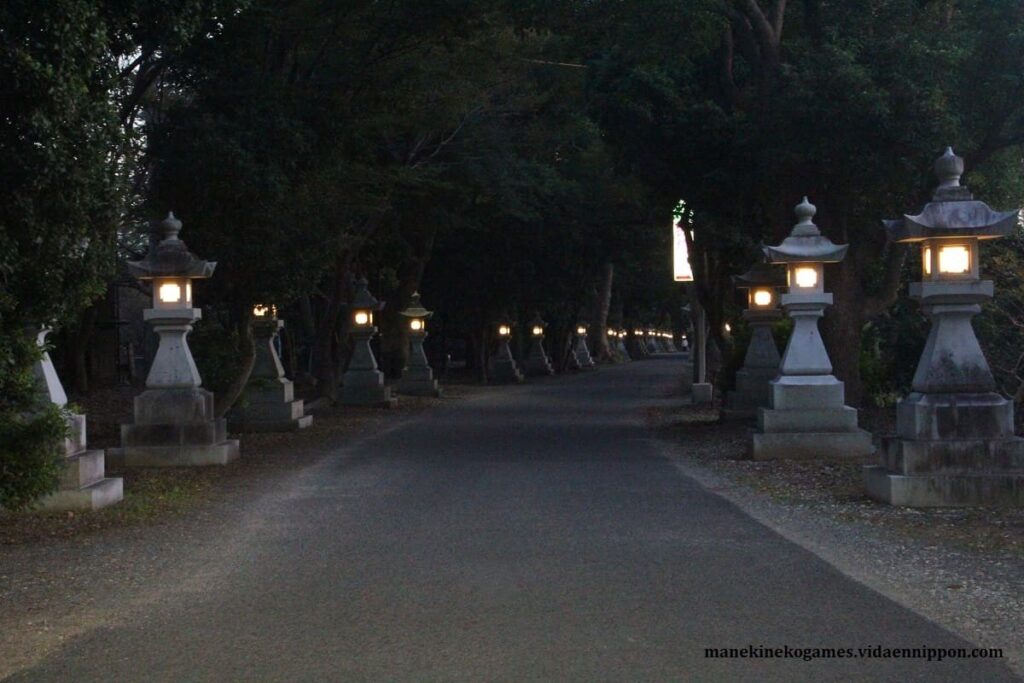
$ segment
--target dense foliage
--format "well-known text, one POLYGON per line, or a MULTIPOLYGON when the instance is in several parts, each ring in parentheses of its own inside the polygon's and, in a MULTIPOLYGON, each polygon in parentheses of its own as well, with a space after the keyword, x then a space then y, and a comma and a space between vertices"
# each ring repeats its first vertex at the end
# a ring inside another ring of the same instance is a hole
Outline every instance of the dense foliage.
MULTIPOLYGON (((818 223, 833 240, 851 245, 847 261, 826 271, 837 302, 824 321, 828 345, 851 398, 885 404, 905 391, 927 326, 916 307, 900 295, 917 272, 916 255, 886 242, 880 219, 918 210, 931 192, 930 162, 949 143, 967 158, 969 183, 979 197, 1002 209, 1021 204, 1024 124, 1024 21, 1018 0, 401 0, 57 0, 45 3, 10 0, 0 7, 0 349, 8 366, 22 371, 30 360, 16 348, 24 325, 54 320, 85 340, 92 319, 82 313, 115 274, 116 257, 139 256, 141 219, 174 210, 184 221, 183 237, 195 252, 220 264, 214 278, 196 289, 207 319, 195 338, 200 366, 208 368, 222 412, 238 397, 252 360, 249 314, 254 303, 276 303, 287 321, 287 365, 332 397, 347 355, 347 304, 354 276, 364 275, 387 306, 380 318, 382 363, 392 374, 401 369, 405 347, 397 313, 417 289, 434 310, 431 342, 462 348, 481 371, 496 319, 508 315, 521 331, 536 312, 547 318, 556 363, 577 320, 589 320, 597 343, 608 326, 684 325, 680 311, 688 293, 671 283, 668 225, 680 199, 689 210, 697 296, 708 313, 726 384, 741 355, 744 336, 730 279, 759 257, 759 244, 783 238, 793 223, 792 208, 805 193, 819 208, 818 223)), ((977 325, 1004 390, 1022 398, 1020 235, 985 252, 999 295, 977 325)), ((21 393, 2 387, 5 415, 27 414, 21 393)))

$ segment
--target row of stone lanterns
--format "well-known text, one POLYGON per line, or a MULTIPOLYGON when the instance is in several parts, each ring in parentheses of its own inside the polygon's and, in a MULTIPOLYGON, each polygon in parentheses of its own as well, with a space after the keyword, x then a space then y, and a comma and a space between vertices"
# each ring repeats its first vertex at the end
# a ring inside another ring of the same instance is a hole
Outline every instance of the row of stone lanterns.
MULTIPOLYGON (((1024 505, 1024 440, 1014 434, 1014 403, 1000 395, 970 321, 993 295, 993 283, 980 278, 979 241, 1004 237, 1019 226, 1020 211, 997 212, 978 200, 960 183, 964 162, 949 149, 934 163, 940 186, 920 214, 884 222, 891 241, 921 245, 922 281, 911 285, 911 296, 918 300, 933 323, 914 377, 912 393, 897 404, 897 434, 881 438, 880 464, 865 468, 865 486, 870 496, 895 505, 930 506, 992 504, 1024 505)), ((763 248, 769 263, 786 265, 788 292, 781 297, 781 306, 795 325, 780 362, 770 329, 779 316, 775 291, 779 284, 763 263, 735 279, 736 286, 748 290, 748 307, 743 316, 752 326, 752 337, 742 369, 737 373, 736 391, 726 399, 725 409, 742 415, 757 409, 758 424, 752 445, 753 458, 821 458, 861 459, 875 451, 869 434, 857 427, 857 411, 844 405, 843 384, 832 375, 832 366, 818 330, 818 321, 833 298, 823 288, 823 264, 842 261, 848 246, 831 243, 813 223, 815 209, 806 199, 795 209, 799 220, 789 237, 780 244, 763 248)))

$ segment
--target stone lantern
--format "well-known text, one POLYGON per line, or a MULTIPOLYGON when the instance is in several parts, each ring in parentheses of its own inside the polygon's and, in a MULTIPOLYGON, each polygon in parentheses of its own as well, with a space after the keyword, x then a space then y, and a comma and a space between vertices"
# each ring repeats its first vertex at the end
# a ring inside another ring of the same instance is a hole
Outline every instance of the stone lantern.
POLYGON ((277 316, 276 306, 258 305, 253 308, 252 330, 255 348, 255 357, 253 367, 243 393, 238 403, 228 413, 228 423, 232 431, 247 432, 279 432, 300 430, 311 425, 313 416, 304 414, 304 401, 294 399, 294 383, 286 377, 274 342, 284 324, 277 316))
POLYGON ((609 333, 612 337, 610 343, 612 347, 616 361, 624 363, 632 360, 626 347, 625 342, 627 335, 626 330, 610 330, 609 333))
POLYGON ((524 374, 528 376, 546 376, 553 375, 554 371, 543 345, 547 324, 540 316, 539 311, 530 323, 530 350, 523 364, 524 374))
POLYGON ((340 403, 347 405, 355 405, 391 407, 397 403, 397 399, 391 395, 391 388, 385 385, 384 375, 379 369, 370 342, 378 331, 375 322, 375 314, 384 308, 384 304, 376 299, 368 290, 368 283, 365 277, 361 277, 356 283, 355 291, 348 310, 352 316, 350 334, 353 340, 353 347, 348 366, 342 378, 342 389, 340 403))
MULTIPOLYGON (((103 450, 91 449, 87 447, 85 415, 64 412, 67 418, 68 433, 60 449, 64 455, 58 489, 38 500, 36 504, 40 509, 65 511, 98 509, 123 500, 123 478, 109 478, 105 476, 105 454, 103 450)), ((52 332, 48 326, 31 332, 41 353, 33 368, 37 385, 50 402, 66 410, 68 403, 67 397, 46 347, 46 337, 52 332)))
POLYGON ((660 350, 656 341, 656 332, 652 329, 648 329, 645 334, 644 341, 646 348, 649 354, 659 353, 660 350))
POLYGON ((496 349, 490 360, 490 376, 492 381, 496 383, 519 383, 523 381, 523 376, 518 367, 512 354, 509 344, 512 332, 512 326, 507 316, 503 316, 496 329, 498 339, 496 349))
POLYGON ((772 332, 773 325, 782 318, 777 289, 783 284, 777 269, 766 263, 757 263, 744 274, 733 277, 734 286, 747 292, 747 309, 742 313, 751 330, 751 336, 742 367, 736 374, 736 388, 727 394, 725 401, 725 415, 738 417, 755 417, 758 408, 771 408, 770 382, 779 375, 780 356, 772 332))
POLYGON ((426 325, 433 312, 424 308, 421 302, 420 294, 417 292, 412 295, 408 306, 398 314, 405 320, 409 340, 409 353, 407 363, 403 369, 397 388, 400 394, 439 397, 441 392, 425 353, 423 343, 427 336, 426 325))
POLYGON ((586 323, 581 322, 577 326, 573 343, 572 352, 576 360, 576 364, 580 370, 595 370, 596 366, 591 356, 587 342, 588 327, 586 323))
POLYGON ((932 326, 913 380, 912 393, 900 401, 897 408, 897 435, 882 439, 881 465, 865 469, 865 483, 871 497, 896 505, 915 506, 944 506, 994 504, 1024 505, 1024 440, 1014 435, 1014 403, 997 393, 995 382, 970 321, 993 295, 993 282, 980 279, 979 241, 1000 238, 1017 229, 1020 211, 998 212, 976 199, 960 181, 965 163, 949 149, 934 163, 940 186, 920 214, 884 222, 890 237, 894 242, 919 244, 922 252, 922 281, 911 284, 910 295, 919 301, 932 326))
POLYGON ((153 305, 142 314, 159 337, 159 345, 146 381, 146 390, 134 399, 134 423, 121 426, 122 448, 107 451, 111 461, 120 461, 126 466, 188 466, 223 465, 239 457, 239 441, 227 439, 226 419, 216 417, 213 394, 204 389, 186 338, 194 322, 201 318, 201 310, 193 307, 192 280, 211 278, 217 263, 203 260, 192 254, 178 235, 183 224, 171 214, 153 227, 160 239, 142 261, 127 263, 129 274, 152 285, 153 305))
POLYGON ((633 330, 633 332, 629 339, 629 349, 633 358, 640 359, 647 357, 649 354, 643 337, 644 331, 638 328, 633 330))
POLYGON ((782 307, 794 322, 794 328, 781 361, 779 376, 770 383, 771 408, 759 408, 757 432, 753 436, 752 454, 755 459, 789 458, 794 459, 860 459, 873 453, 871 434, 857 427, 857 410, 844 405, 844 384, 832 375, 832 366, 818 329, 819 320, 833 300, 832 294, 824 292, 823 264, 840 262, 845 256, 848 246, 835 244, 822 234, 812 220, 817 210, 805 198, 795 209, 798 221, 791 234, 780 245, 763 247, 770 263, 786 265, 789 291, 781 297, 782 307))

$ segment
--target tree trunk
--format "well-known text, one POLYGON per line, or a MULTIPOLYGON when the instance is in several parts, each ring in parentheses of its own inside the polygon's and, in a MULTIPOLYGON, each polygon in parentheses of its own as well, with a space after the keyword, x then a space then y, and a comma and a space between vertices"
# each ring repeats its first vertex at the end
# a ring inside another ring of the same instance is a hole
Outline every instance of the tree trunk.
POLYGON ((614 265, 609 261, 603 265, 601 283, 598 289, 595 310, 595 320, 593 321, 591 337, 594 345, 595 359, 602 362, 610 362, 613 358, 607 332, 609 315, 611 304, 614 275, 614 265))
POLYGON ((347 293, 350 287, 352 252, 346 249, 336 259, 331 288, 323 314, 318 322, 312 350, 313 373, 318 383, 317 388, 318 395, 334 400, 337 395, 338 378, 337 371, 337 351, 335 343, 337 329, 343 304, 347 299, 347 293))
POLYGON ((89 390, 89 368, 88 364, 90 343, 95 329, 95 323, 97 315, 97 308, 95 304, 85 310, 74 334, 69 336, 72 342, 71 353, 71 359, 73 366, 73 384, 75 392, 80 395, 86 394, 89 390))
POLYGON ((836 283, 829 288, 833 291, 834 305, 827 310, 821 325, 823 335, 833 366, 834 375, 845 383, 845 395, 847 403, 854 406, 860 405, 864 397, 864 390, 859 367, 862 332, 865 320, 864 313, 864 303, 865 297, 856 265, 851 259, 835 266, 827 266, 826 281, 836 283))
POLYGON ((240 316, 237 328, 240 345, 239 351, 241 358, 241 366, 238 373, 226 390, 215 397, 215 412, 218 417, 224 417, 241 395, 250 376, 254 364, 256 353, 251 327, 251 315, 247 311, 240 316))

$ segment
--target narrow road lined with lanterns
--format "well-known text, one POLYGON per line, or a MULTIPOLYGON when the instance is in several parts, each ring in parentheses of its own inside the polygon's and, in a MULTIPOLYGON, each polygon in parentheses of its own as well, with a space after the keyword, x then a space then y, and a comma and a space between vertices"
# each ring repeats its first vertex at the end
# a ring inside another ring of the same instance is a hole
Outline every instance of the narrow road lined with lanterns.
POLYGON ((12 681, 412 681, 867 680, 1016 680, 999 661, 870 659, 706 659, 705 648, 973 647, 966 642, 855 582, 678 473, 643 424, 643 408, 669 394, 683 372, 679 357, 663 357, 455 400, 325 458, 254 500, 214 538, 205 539, 202 558, 184 549, 160 585, 142 581, 135 590, 152 595, 147 609, 85 632, 12 681))

